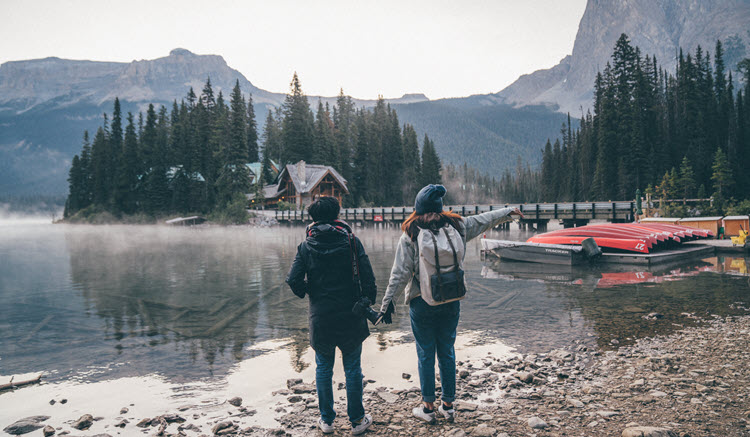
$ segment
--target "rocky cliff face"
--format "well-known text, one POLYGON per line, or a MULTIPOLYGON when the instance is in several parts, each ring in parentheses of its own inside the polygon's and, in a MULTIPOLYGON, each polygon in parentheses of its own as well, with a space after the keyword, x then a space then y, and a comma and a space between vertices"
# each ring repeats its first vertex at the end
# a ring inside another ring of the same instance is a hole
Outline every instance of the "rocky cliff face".
MULTIPOLYGON (((221 89, 227 97, 237 79, 244 93, 252 93, 255 104, 275 106, 283 103, 285 95, 266 91, 256 87, 240 72, 228 66, 224 59, 217 55, 197 55, 185 49, 173 49, 168 56, 156 59, 135 61, 128 63, 69 60, 54 57, 35 60, 6 62, 0 66, 0 110, 23 112, 41 104, 50 107, 68 106, 81 103, 100 105, 119 97, 121 101, 159 103, 169 103, 183 98, 191 85, 198 95, 210 76, 216 95, 221 89)), ((410 103, 429 100, 422 94, 407 94, 401 98, 388 100, 393 103, 410 103)), ((357 104, 368 106, 376 101, 356 99, 357 104)), ((323 101, 333 102, 335 97, 322 97, 323 101)), ((319 98, 310 96, 311 104, 319 98)))
POLYGON ((592 103, 594 77, 597 72, 602 70, 610 58, 616 40, 623 32, 629 36, 633 45, 640 47, 643 54, 655 55, 659 63, 669 71, 673 71, 679 49, 693 52, 698 45, 712 53, 717 39, 724 41, 731 39, 726 58, 728 67, 734 68, 737 60, 750 55, 750 0, 589 0, 578 30, 572 54, 550 69, 542 70, 523 76, 498 94, 505 102, 520 106, 535 104, 557 105, 561 112, 570 112, 576 116, 589 109, 592 103))

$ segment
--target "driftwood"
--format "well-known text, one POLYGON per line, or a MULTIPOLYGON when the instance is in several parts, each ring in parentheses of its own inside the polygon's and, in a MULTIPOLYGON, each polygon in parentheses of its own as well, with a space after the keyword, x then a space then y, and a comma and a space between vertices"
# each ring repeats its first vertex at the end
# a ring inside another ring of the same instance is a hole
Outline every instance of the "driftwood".
POLYGON ((147 335, 153 335, 157 333, 156 326, 142 299, 138 299, 137 302, 139 312, 144 323, 148 329, 147 335))
POLYGON ((516 291, 514 292, 510 292, 498 299, 488 305, 487 304, 487 308, 493 308, 491 309, 505 307, 509 302, 513 300, 520 295, 521 291, 516 291))
POLYGON ((36 383, 40 383, 43 374, 39 374, 36 378, 15 383, 13 381, 14 377, 11 377, 9 383, 0 385, 0 392, 36 383))
POLYGON ((209 310, 208 315, 214 315, 220 312, 231 300, 230 298, 226 298, 216 304, 209 310))
POLYGON ((188 314, 188 313, 192 311, 190 309, 187 309, 183 310, 171 319, 171 322, 174 322, 178 320, 188 314))
POLYGON ((22 345, 28 341, 50 322, 54 316, 52 315, 48 315, 29 332, 23 339, 19 341, 19 345, 22 345))
POLYGON ((218 333, 222 331, 240 316, 246 312, 259 302, 256 300, 247 303, 233 312, 228 316, 222 320, 218 322, 206 331, 203 335, 207 337, 218 333))

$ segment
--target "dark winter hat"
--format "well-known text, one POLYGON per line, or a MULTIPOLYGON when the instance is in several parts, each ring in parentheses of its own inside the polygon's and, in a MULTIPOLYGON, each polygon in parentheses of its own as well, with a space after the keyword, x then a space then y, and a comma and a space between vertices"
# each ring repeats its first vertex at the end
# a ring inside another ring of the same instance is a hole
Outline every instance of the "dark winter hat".
POLYGON ((313 220, 316 222, 330 222, 337 219, 340 210, 340 206, 337 198, 325 196, 312 203, 308 208, 308 212, 313 220))
POLYGON ((415 210, 418 215, 421 215, 430 212, 440 213, 443 209, 443 197, 446 193, 445 187, 441 185, 435 185, 431 184, 421 189, 417 195, 415 201, 415 210))

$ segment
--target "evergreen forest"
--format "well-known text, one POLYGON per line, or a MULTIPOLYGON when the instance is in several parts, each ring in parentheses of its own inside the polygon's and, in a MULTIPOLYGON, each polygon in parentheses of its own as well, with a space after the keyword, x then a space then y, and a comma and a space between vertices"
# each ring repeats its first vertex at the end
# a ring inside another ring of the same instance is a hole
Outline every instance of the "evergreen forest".
POLYGON ((64 218, 86 217, 107 212, 116 218, 137 216, 156 217, 174 214, 205 213, 237 222, 242 222, 248 202, 245 194, 261 195, 263 185, 274 183, 276 175, 272 167, 304 160, 308 163, 334 166, 347 180, 350 195, 345 197, 345 206, 396 205, 411 204, 419 188, 428 183, 441 183, 442 165, 433 143, 426 134, 420 142, 413 127, 407 124, 401 126, 395 111, 380 98, 373 109, 356 108, 350 97, 341 92, 332 108, 319 102, 314 114, 295 72, 285 103, 275 111, 268 111, 260 137, 251 94, 245 98, 237 81, 227 103, 221 91, 215 95, 209 78, 199 96, 191 87, 184 99, 173 103, 171 109, 150 105, 144 114, 122 114, 119 101, 115 99, 112 115, 104 114, 103 123, 92 137, 84 131, 82 151, 73 158, 69 174, 69 193, 65 206, 64 218), (246 163, 261 162, 262 171, 254 180, 246 163))
POLYGON ((694 53, 678 53, 676 72, 670 73, 661 68, 655 58, 643 55, 624 33, 617 41, 610 61, 595 79, 594 112, 585 114, 575 130, 569 120, 562 126, 560 138, 544 145, 541 169, 534 171, 519 165, 515 174, 507 172, 501 180, 500 195, 506 202, 633 200, 637 189, 663 199, 688 199, 714 197, 714 209, 720 211, 729 204, 749 198, 750 174, 746 167, 750 153, 750 112, 746 102, 750 91, 750 59, 741 60, 738 67, 744 87, 736 85, 732 71, 725 66, 722 42, 717 40, 713 55, 699 46, 694 53))

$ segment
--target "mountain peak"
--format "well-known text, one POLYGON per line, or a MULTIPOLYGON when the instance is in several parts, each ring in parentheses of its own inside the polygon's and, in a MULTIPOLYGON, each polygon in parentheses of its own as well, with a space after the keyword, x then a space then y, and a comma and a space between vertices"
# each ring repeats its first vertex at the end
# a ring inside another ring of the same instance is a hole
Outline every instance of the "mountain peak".
POLYGON ((171 50, 169 55, 172 56, 194 56, 196 55, 192 52, 186 49, 182 48, 176 48, 172 50, 171 50))

